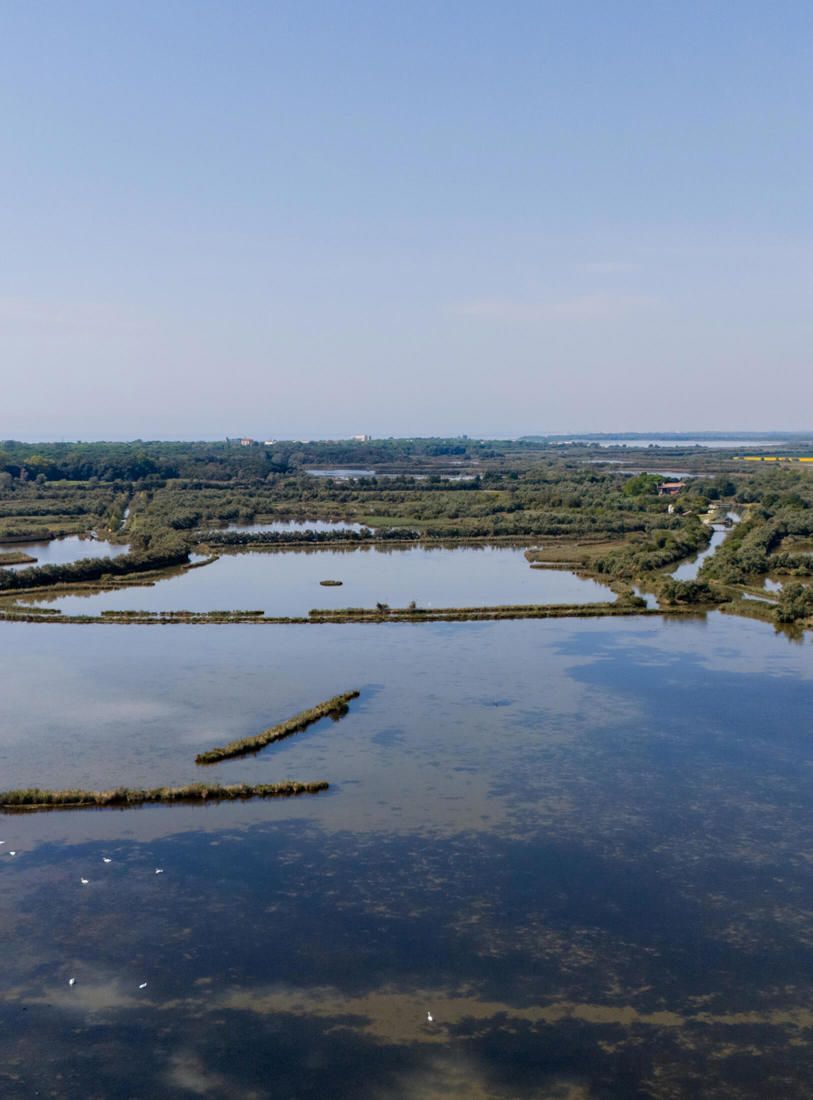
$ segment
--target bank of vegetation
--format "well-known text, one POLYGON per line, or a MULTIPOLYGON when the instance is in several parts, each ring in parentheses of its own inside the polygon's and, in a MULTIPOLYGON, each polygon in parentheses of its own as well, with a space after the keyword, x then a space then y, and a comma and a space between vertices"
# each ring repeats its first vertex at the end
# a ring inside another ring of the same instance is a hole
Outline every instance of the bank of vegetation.
MULTIPOLYGON (((539 438, 516 441, 450 439, 313 442, 280 441, 243 446, 236 440, 211 443, 0 444, 0 543, 86 533, 130 544, 130 552, 115 559, 87 559, 67 565, 14 570, 0 568, 0 595, 49 588, 148 582, 154 572, 188 564, 189 550, 217 552, 255 549, 404 547, 417 543, 450 546, 494 543, 540 544, 535 564, 578 568, 613 585, 638 583, 672 606, 710 606, 769 573, 803 582, 813 575, 813 555, 802 553, 803 539, 811 537, 811 470, 805 467, 741 463, 732 452, 699 451, 679 444, 659 449, 609 448, 539 438), (708 544, 709 526, 698 519, 714 505, 726 507, 747 508, 747 517, 706 562, 695 582, 675 582, 667 575, 676 564, 699 554, 708 544), (291 519, 307 525, 304 530, 226 531, 226 525, 268 524, 291 519), (376 471, 348 478, 310 476, 309 468, 345 466, 376 471), (685 483, 675 498, 659 495, 660 482, 677 474, 685 483), (355 527, 322 530, 307 527, 308 520, 339 521, 355 527)), ((799 615, 805 600, 797 596, 780 613, 799 615)), ((218 622, 238 621, 245 613, 217 613, 218 622)), ((201 616, 183 613, 183 621, 204 621, 201 616)))
POLYGON ((281 740, 306 729, 311 725, 326 717, 338 720, 348 712, 350 702, 359 696, 359 691, 354 690, 336 696, 321 703, 255 735, 240 739, 198 754, 196 758, 196 764, 207 765, 256 752, 271 743, 281 740))
POLYGON ((6 812, 77 808, 125 808, 151 803, 193 803, 260 798, 285 797, 316 793, 328 789, 329 784, 323 780, 306 782, 287 780, 271 784, 234 784, 228 785, 199 783, 173 787, 168 786, 146 789, 121 787, 100 791, 91 791, 78 789, 58 790, 46 790, 39 788, 27 788, 0 792, 0 810, 6 812))
POLYGON ((188 563, 189 548, 185 540, 168 535, 150 540, 143 548, 113 557, 87 558, 72 562, 39 566, 18 570, 0 569, 0 593, 13 593, 28 590, 87 583, 103 580, 114 581, 131 575, 159 570, 188 563))

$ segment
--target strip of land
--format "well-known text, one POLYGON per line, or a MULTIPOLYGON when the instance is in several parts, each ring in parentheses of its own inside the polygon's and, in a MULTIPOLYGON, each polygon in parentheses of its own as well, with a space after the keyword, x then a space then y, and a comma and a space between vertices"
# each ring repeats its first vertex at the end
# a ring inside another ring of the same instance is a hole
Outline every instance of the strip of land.
POLYGON ((302 625, 409 622, 414 623, 524 619, 621 617, 630 616, 658 616, 675 617, 704 614, 708 607, 670 606, 651 608, 621 602, 569 605, 498 605, 487 607, 439 608, 426 609, 394 608, 382 612, 374 608, 364 609, 314 610, 306 617, 267 616, 260 612, 159 612, 139 611, 105 612, 98 616, 66 615, 52 608, 17 608, 0 611, 0 621, 21 622, 42 622, 72 625, 147 625, 248 623, 270 625, 302 625))
POLYGON ((347 713, 349 702, 360 695, 357 689, 334 697, 310 709, 297 714, 278 725, 268 728, 253 736, 234 741, 224 746, 214 748, 196 756, 196 764, 211 764, 258 751, 267 745, 301 731, 323 718, 330 717, 337 719, 347 713))
POLYGON ((90 791, 77 789, 61 790, 44 790, 37 787, 0 792, 0 812, 33 811, 66 808, 105 808, 128 807, 150 803, 208 802, 241 799, 283 797, 317 793, 329 788, 328 782, 323 780, 303 782, 289 780, 278 783, 258 785, 244 784, 225 785, 200 783, 175 787, 161 787, 149 789, 137 789, 122 787, 101 791, 90 791))

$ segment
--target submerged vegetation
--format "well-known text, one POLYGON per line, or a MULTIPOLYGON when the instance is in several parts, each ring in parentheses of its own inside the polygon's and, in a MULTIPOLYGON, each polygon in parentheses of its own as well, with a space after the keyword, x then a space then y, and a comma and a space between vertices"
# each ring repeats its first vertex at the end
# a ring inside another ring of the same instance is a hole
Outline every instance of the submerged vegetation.
POLYGON ((29 788, 0 792, 0 811, 70 808, 119 808, 151 803, 210 802, 227 800, 294 796, 307 793, 316 793, 328 789, 329 784, 324 780, 303 782, 287 780, 272 784, 240 784, 226 785, 197 783, 183 786, 140 789, 121 787, 103 791, 91 791, 78 789, 58 790, 45 790, 38 788, 29 788))
POLYGON ((353 690, 334 697, 310 709, 297 714, 278 725, 268 728, 253 736, 234 741, 224 746, 215 748, 199 754, 196 758, 197 764, 212 764, 223 760, 256 752, 271 743, 282 739, 304 730, 322 718, 330 717, 337 721, 347 713, 349 702, 359 696, 360 692, 353 690))

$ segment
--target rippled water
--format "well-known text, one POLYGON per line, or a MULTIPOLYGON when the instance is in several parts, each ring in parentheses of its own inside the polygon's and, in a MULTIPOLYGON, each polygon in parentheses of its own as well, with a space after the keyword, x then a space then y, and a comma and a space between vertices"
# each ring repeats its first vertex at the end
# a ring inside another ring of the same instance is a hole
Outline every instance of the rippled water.
POLYGON ((502 547, 455 548, 369 547, 340 550, 311 550, 225 554, 213 564, 173 576, 148 587, 136 587, 86 596, 57 597, 44 601, 66 613, 97 614, 103 610, 264 610, 268 615, 301 616, 316 608, 372 607, 379 602, 402 608, 414 599, 420 607, 454 607, 504 604, 608 602, 616 598, 608 587, 566 571, 531 569, 522 550, 502 547), (341 587, 324 587, 320 580, 341 580, 341 587))
POLYGON ((707 621, 607 620, 315 627, 100 627, 0 624, 0 763, 4 784, 110 784, 326 777, 327 794, 275 803, 0 816, 0 878, 2 1096, 135 1097, 454 1097, 541 1098, 808 1097, 811 1079, 813 773, 811 644, 791 644, 764 624, 713 614, 707 621), (251 732, 351 686, 363 693, 340 723, 326 721, 257 755, 202 770, 192 762, 198 749, 251 732))

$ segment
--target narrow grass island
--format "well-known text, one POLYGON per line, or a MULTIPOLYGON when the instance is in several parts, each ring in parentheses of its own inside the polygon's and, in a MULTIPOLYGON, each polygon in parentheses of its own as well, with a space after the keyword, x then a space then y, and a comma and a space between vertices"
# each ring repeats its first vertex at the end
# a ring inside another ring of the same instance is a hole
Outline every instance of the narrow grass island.
POLYGON ((328 717, 338 720, 348 712, 349 703, 360 695, 359 691, 353 690, 334 697, 310 709, 297 714, 282 723, 264 730, 255 735, 231 742, 224 746, 211 749, 197 755, 196 763, 200 765, 210 765, 229 759, 257 752, 267 745, 302 731, 322 719, 328 717))
POLYGON ((0 792, 0 811, 5 812, 89 808, 124 808, 153 803, 195 803, 258 798, 285 797, 317 793, 328 789, 329 783, 323 780, 303 782, 289 780, 271 784, 235 784, 227 785, 199 783, 181 786, 138 789, 123 787, 100 791, 72 789, 66 790, 44 790, 37 787, 0 792))

